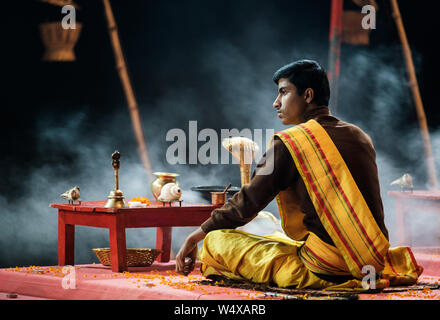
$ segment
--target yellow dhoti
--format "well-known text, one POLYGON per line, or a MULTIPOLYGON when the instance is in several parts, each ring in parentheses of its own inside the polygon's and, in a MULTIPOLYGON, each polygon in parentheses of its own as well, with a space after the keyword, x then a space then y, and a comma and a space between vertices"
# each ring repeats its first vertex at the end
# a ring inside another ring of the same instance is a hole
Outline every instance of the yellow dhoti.
POLYGON ((281 234, 266 236, 260 236, 233 229, 224 229, 208 232, 198 258, 203 262, 202 271, 205 276, 212 275, 220 275, 235 280, 244 280, 256 283, 274 283, 281 287, 294 286, 298 288, 321 288, 333 285, 333 283, 320 279, 305 267, 298 255, 298 251, 304 242, 290 239, 281 234))
POLYGON ((314 119, 286 130, 277 134, 286 145, 304 182, 321 222, 335 244, 331 246, 306 229, 302 222, 303 213, 299 210, 295 193, 289 189, 278 194, 277 199, 283 228, 286 234, 277 234, 263 237, 231 229, 212 231, 206 236, 199 257, 203 264, 202 271, 205 276, 212 274, 222 275, 231 279, 251 281, 257 283, 274 283, 281 287, 294 286, 298 288, 343 289, 363 289, 362 280, 366 274, 365 270, 373 270, 379 277, 373 284, 377 289, 390 285, 406 285, 415 283, 424 268, 417 265, 409 247, 390 248, 388 240, 383 235, 339 152, 323 128, 314 119), (352 275, 354 279, 342 284, 332 283, 321 279, 312 272, 328 275, 352 275))

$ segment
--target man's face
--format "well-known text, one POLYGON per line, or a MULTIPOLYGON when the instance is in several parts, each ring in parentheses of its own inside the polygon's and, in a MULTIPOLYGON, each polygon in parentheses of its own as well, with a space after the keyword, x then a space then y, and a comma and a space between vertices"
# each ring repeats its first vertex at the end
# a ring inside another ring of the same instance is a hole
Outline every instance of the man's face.
POLYGON ((302 116, 307 106, 307 102, 304 98, 304 95, 298 95, 297 88, 286 78, 281 78, 278 82, 278 95, 276 99, 273 104, 273 106, 277 111, 278 116, 281 120, 284 125, 295 125, 303 122, 302 116))

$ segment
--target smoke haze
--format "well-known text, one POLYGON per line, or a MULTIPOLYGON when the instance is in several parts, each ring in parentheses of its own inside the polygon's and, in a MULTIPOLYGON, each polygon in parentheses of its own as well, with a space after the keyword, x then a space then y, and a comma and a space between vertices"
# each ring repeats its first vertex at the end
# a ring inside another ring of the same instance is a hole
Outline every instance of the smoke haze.
MULTIPOLYGON (((208 9, 200 5, 192 13, 177 15, 180 6, 161 2, 147 14, 148 32, 120 30, 137 95, 150 160, 154 171, 178 172, 184 202, 203 202, 202 197, 189 189, 198 185, 241 185, 238 165, 202 164, 169 165, 165 156, 169 144, 165 138, 169 129, 180 128, 188 134, 188 121, 197 121, 198 131, 210 127, 220 135, 220 129, 284 129, 271 106, 276 94, 276 87, 271 79, 274 71, 283 65, 297 59, 314 59, 327 67, 328 45, 328 14, 324 11, 325 23, 316 23, 304 17, 303 4, 288 4, 291 15, 281 14, 283 10, 276 5, 259 4, 249 9, 245 0, 235 6, 225 1, 224 16, 214 14, 222 4, 216 4, 208 9), (292 27, 302 27, 312 39, 292 27)), ((80 186, 82 201, 105 200, 114 185, 111 155, 115 149, 121 151, 120 188, 127 199, 138 196, 153 198, 146 173, 140 161, 128 111, 121 91, 113 92, 105 89, 102 100, 116 96, 116 107, 97 111, 87 103, 66 106, 61 98, 56 110, 43 109, 35 119, 32 129, 32 148, 36 161, 28 164, 26 171, 20 172, 20 166, 10 162, 8 180, 14 186, 20 186, 18 194, 4 194, 0 196, 0 267, 27 265, 57 265, 57 211, 48 207, 50 203, 63 202, 59 195, 76 185, 80 186)), ((343 55, 337 116, 362 128, 372 139, 377 151, 377 161, 387 226, 390 232, 390 245, 396 245, 395 212, 394 203, 387 194, 391 182, 407 172, 413 175, 416 189, 426 189, 426 171, 421 140, 399 46, 384 45, 376 48, 346 47, 343 55)), ((108 230, 77 226, 75 237, 75 264, 98 262, 91 248, 109 247, 108 230)), ((415 246, 439 245, 436 216, 426 212, 413 212, 408 218, 415 246)), ((127 247, 155 247, 155 228, 145 229, 126 229, 127 247)), ((172 249, 177 252, 184 239, 195 228, 174 228, 172 249)), ((435 159, 440 159, 440 132, 435 131, 430 134, 435 159)), ((276 205, 273 201, 266 210, 279 217, 276 205)), ((423 58, 414 51, 417 69, 423 64, 423 58)), ((137 24, 135 20, 122 20, 118 25, 137 24)), ((117 74, 110 63, 109 72, 117 74)), ((140 29, 147 22, 139 21, 140 29)))

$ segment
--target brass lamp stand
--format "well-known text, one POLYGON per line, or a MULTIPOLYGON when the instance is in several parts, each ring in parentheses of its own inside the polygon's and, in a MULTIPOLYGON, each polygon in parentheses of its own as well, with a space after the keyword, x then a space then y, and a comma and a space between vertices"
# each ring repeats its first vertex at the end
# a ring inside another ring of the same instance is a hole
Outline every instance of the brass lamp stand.
POLYGON ((128 207, 124 198, 124 196, 121 190, 119 190, 119 176, 118 172, 120 167, 120 154, 117 150, 112 155, 112 165, 114 170, 115 176, 115 190, 110 191, 107 202, 104 206, 106 208, 126 208, 128 207))

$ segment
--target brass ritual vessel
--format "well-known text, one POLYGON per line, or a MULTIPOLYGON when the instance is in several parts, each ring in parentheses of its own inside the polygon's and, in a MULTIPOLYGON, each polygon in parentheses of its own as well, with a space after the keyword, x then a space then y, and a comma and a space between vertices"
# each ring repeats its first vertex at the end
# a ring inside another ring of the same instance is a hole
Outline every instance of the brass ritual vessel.
POLYGON ((168 183, 176 183, 178 186, 178 181, 177 183, 176 178, 180 175, 176 173, 160 172, 155 172, 152 174, 157 177, 151 184, 151 189, 152 193, 156 200, 157 200, 161 193, 161 190, 164 185, 168 183))
POLYGON ((120 153, 116 150, 112 155, 112 166, 114 170, 115 178, 115 189, 111 191, 108 197, 108 199, 105 205, 103 206, 106 208, 127 208, 128 206, 126 202, 123 194, 121 190, 119 190, 119 179, 120 157, 120 153))
POLYGON ((226 194, 229 189, 233 185, 229 184, 222 192, 211 192, 211 201, 212 205, 221 205, 225 204, 226 200, 226 194))

